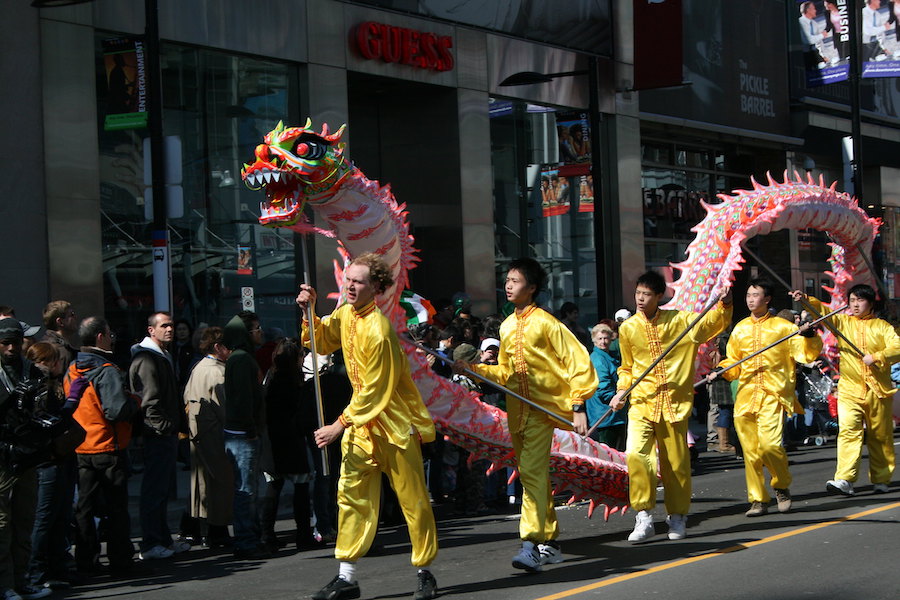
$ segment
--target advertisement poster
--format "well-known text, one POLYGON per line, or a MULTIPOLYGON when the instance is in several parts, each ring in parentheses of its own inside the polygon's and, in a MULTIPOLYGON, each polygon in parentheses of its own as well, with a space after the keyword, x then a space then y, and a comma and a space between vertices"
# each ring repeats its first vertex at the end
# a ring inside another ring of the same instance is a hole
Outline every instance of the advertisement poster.
POLYGON ((545 217, 558 216, 568 213, 571 201, 572 189, 567 177, 559 175, 558 168, 545 168, 541 170, 540 181, 542 215, 545 217))
POLYGON ((556 122, 559 150, 559 157, 560 163, 567 165, 586 163, 590 163, 591 159, 590 134, 590 120, 587 112, 556 112, 556 122))
POLYGON ((253 275, 252 258, 252 251, 250 246, 238 246, 237 274, 242 275, 253 275))
POLYGON ((103 41, 104 60, 107 88, 104 130, 111 131, 143 128, 147 126, 147 95, 145 75, 145 61, 143 40, 136 38, 118 38, 103 41))
POLYGON ((578 212, 594 212, 594 195, 593 180, 591 175, 579 176, 579 199, 578 212))
POLYGON ((806 1, 798 3, 799 7, 798 25, 803 48, 803 59, 807 85, 818 86, 847 80, 849 76, 849 33, 846 0, 820 1, 806 1))
POLYGON ((861 77, 868 78, 895 77, 900 76, 900 0, 866 0, 861 10, 860 23, 861 34, 860 38, 862 67, 861 77))

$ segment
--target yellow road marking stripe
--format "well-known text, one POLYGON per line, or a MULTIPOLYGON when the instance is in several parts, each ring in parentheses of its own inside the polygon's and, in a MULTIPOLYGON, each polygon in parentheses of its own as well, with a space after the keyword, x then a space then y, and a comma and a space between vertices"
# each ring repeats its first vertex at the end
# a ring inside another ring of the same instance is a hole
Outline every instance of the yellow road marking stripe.
POLYGON ((833 525, 900 507, 900 502, 891 504, 836 519, 781 533, 758 540, 740 544, 701 555, 687 558, 668 563, 637 572, 618 576, 580 587, 535 599, 536 600, 557 600, 655 573, 690 564, 711 558, 798 535, 833 525))

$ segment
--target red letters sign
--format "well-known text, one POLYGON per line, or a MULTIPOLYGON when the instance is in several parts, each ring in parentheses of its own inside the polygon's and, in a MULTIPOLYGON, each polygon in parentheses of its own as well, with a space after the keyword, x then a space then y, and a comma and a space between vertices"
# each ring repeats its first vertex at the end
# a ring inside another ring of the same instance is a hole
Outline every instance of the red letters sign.
POLYGON ((407 65, 417 68, 439 71, 448 71, 454 67, 454 58, 450 50, 454 44, 451 36, 441 36, 428 32, 422 32, 406 28, 373 22, 364 22, 358 26, 354 36, 356 48, 363 57, 370 60, 380 59, 387 63, 394 63, 407 65))

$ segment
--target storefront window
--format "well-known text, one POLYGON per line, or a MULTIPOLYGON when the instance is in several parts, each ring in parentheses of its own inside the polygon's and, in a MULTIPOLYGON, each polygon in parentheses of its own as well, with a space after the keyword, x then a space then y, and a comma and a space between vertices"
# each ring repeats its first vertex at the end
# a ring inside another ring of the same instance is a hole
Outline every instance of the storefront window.
MULTIPOLYGON (((648 139, 642 145, 642 188, 646 267, 663 270, 667 275, 678 276, 670 271, 670 264, 684 261, 687 247, 696 234, 691 230, 707 215, 702 203, 716 204, 722 201, 718 194, 729 194, 735 189, 750 187, 749 176, 755 169, 755 164, 747 159, 750 154, 738 147, 710 148, 681 144, 677 142, 648 139), (748 174, 742 175, 734 170, 748 168, 748 174)), ((767 160, 774 160, 778 157, 772 153, 758 152, 758 161, 765 165, 767 160)))
POLYGON ((589 118, 584 112, 559 110, 515 101, 491 100, 491 132, 495 214, 498 291, 498 306, 506 302, 501 284, 510 261, 521 256, 535 257, 549 273, 548 294, 540 299, 555 312, 564 302, 574 302, 579 309, 582 325, 593 325, 597 319, 597 290, 594 236, 594 188, 590 171, 589 118))
MULTIPOLYGON (((295 235, 289 231, 264 229, 257 224, 258 208, 262 195, 245 187, 240 179, 241 165, 252 160, 254 148, 279 120, 296 124, 298 116, 297 71, 289 65, 212 51, 165 44, 161 54, 164 135, 174 137, 181 148, 182 166, 181 200, 176 193, 170 197, 168 228, 170 237, 173 286, 173 315, 192 324, 223 325, 245 306, 243 288, 252 288, 254 307, 264 327, 279 327, 288 332, 295 328, 295 235)), ((152 214, 144 207, 144 141, 146 128, 109 128, 107 116, 114 99, 109 89, 106 69, 98 69, 98 115, 101 169, 104 287, 107 316, 123 340, 142 337, 146 318, 153 308, 152 256, 150 239, 152 214)), ((102 64, 109 45, 98 39, 98 64, 102 64)), ((126 85, 137 85, 125 74, 126 85)))

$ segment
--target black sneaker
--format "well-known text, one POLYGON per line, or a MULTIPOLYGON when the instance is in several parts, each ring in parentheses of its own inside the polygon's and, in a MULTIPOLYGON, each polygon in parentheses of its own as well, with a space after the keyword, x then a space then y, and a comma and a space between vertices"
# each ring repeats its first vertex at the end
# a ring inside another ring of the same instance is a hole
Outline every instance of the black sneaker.
POLYGON ((418 585, 414 596, 414 600, 430 600, 437 597, 437 588, 436 581, 432 573, 427 570, 418 571, 418 585))
POLYGON ((358 583, 350 583, 337 575, 332 581, 312 596, 312 600, 352 600, 360 597, 360 589, 358 583))

